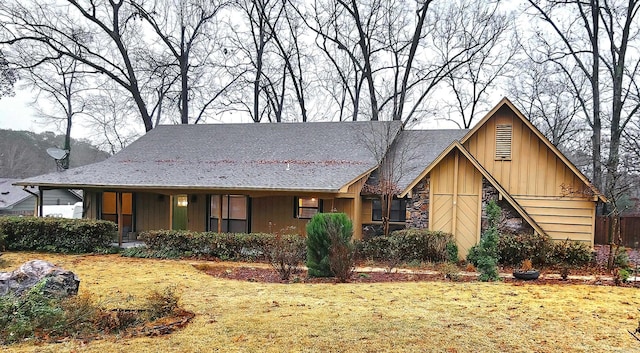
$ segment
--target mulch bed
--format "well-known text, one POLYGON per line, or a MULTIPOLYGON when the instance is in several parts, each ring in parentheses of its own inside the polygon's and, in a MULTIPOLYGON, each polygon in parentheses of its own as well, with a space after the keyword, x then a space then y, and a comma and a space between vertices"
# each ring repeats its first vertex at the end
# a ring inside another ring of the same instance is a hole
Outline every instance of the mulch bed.
MULTIPOLYGON (((220 264, 211 265, 199 264, 196 268, 214 277, 233 280, 266 283, 337 283, 336 278, 319 278, 307 277, 307 270, 302 270, 292 275, 289 280, 282 280, 274 269, 262 266, 241 265, 227 266, 220 264)), ((383 272, 354 272, 349 283, 377 283, 402 282, 454 281, 441 274, 400 273, 391 271, 391 273, 383 272)), ((524 281, 509 277, 501 279, 506 283, 511 283, 515 285, 532 284, 544 285, 549 284, 568 285, 572 284, 605 285, 611 286, 615 285, 614 281, 608 278, 597 277, 591 280, 571 278, 564 280, 557 278, 547 278, 543 275, 538 280, 524 281)), ((460 275, 454 282, 477 282, 477 276, 469 275, 460 275)), ((640 287, 640 282, 620 283, 621 286, 640 287)), ((502 269, 502 272, 510 273, 510 269, 502 269)))

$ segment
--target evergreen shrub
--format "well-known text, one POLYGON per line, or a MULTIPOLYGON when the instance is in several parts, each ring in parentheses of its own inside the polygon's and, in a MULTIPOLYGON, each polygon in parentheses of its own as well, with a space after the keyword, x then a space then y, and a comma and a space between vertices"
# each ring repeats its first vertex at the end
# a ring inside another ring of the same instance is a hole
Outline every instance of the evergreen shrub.
MULTIPOLYGON (((307 266, 309 276, 318 277, 332 277, 334 273, 331 268, 330 250, 333 240, 336 247, 341 246, 347 246, 346 243, 350 243, 353 232, 353 225, 345 213, 318 213, 311 219, 307 225, 307 266)), ((334 263, 334 267, 339 265, 334 263)))
POLYGON ((31 217, 0 217, 0 234, 5 236, 4 242, 7 250, 43 251, 65 253, 84 253, 97 252, 103 249, 108 248, 116 233, 117 226, 112 222, 108 221, 85 219, 47 218, 31 217))

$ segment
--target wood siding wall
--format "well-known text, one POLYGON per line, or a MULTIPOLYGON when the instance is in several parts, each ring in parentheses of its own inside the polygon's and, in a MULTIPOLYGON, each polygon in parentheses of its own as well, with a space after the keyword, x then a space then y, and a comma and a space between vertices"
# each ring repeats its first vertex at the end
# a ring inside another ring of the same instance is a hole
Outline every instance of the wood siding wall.
POLYGON ((278 232, 282 229, 293 226, 302 234, 306 234, 305 231, 307 220, 301 220, 294 218, 294 196, 275 196, 273 197, 262 197, 252 198, 251 203, 251 231, 269 233, 278 232))
POLYGON ((480 233, 480 218, 482 179, 481 173, 461 154, 456 150, 451 153, 430 171, 431 185, 431 193, 430 214, 430 229, 452 233, 459 248, 459 256, 465 257, 469 249, 479 241, 480 233))
POLYGON ((498 111, 464 143, 465 147, 477 160, 497 181, 552 238, 559 240, 568 238, 593 243, 593 236, 595 217, 595 204, 589 195, 585 196, 581 193, 589 188, 536 134, 518 118, 512 110, 505 106, 498 111), (511 124, 513 128, 511 160, 496 160, 496 126, 500 124, 511 124))
POLYGON ((194 231, 202 232, 206 231, 207 223, 207 209, 209 206, 207 203, 207 196, 202 194, 193 194, 188 196, 188 207, 187 211, 188 223, 188 229, 194 231))
POLYGON ((170 206, 171 198, 167 195, 163 195, 151 193, 136 193, 135 208, 135 220, 136 224, 135 229, 138 232, 149 230, 171 229, 170 218, 170 206))

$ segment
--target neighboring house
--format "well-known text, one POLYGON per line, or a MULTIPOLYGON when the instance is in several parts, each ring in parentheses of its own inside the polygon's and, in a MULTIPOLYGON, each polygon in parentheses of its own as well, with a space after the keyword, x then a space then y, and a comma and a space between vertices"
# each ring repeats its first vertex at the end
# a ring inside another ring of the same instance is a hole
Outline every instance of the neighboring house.
POLYGON ((124 232, 160 229, 180 229, 240 232, 277 232, 287 227, 295 227, 304 234, 307 221, 317 212, 346 212, 354 223, 354 238, 360 238, 381 223, 381 203, 366 188, 384 175, 377 169, 385 154, 395 170, 393 181, 400 195, 392 204, 391 219, 393 226, 426 228, 454 233, 463 257, 470 246, 478 242, 482 228, 482 213, 487 200, 495 197, 506 211, 505 227, 517 231, 527 231, 550 235, 554 239, 576 239, 592 245, 596 203, 603 199, 583 174, 545 138, 507 99, 503 100, 471 130, 402 130, 399 122, 338 122, 258 124, 182 125, 157 127, 106 161, 23 180, 18 185, 37 186, 43 189, 70 188, 84 190, 86 217, 117 221, 124 232))
MULTIPOLYGON (((28 187, 26 190, 20 186, 12 185, 21 179, 16 179, 0 178, 0 216, 5 215, 18 215, 31 216, 35 215, 37 211, 36 204, 37 197, 34 195, 40 195, 37 187, 28 187)), ((44 201, 43 205, 47 206, 52 205, 72 205, 78 202, 82 201, 82 192, 73 190, 63 189, 52 189, 43 192, 42 196, 44 201)))

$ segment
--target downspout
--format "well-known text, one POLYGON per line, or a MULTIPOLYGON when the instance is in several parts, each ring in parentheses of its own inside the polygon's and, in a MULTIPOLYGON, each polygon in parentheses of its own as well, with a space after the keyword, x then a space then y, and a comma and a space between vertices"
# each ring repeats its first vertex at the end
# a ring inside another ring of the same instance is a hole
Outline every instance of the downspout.
POLYGON ((42 206, 40 201, 42 196, 42 192, 43 191, 39 190, 39 194, 37 194, 29 190, 28 191, 28 186, 23 186, 23 190, 28 193, 32 195, 36 198, 36 202, 34 208, 34 216, 40 215, 41 217, 42 213, 42 206))

